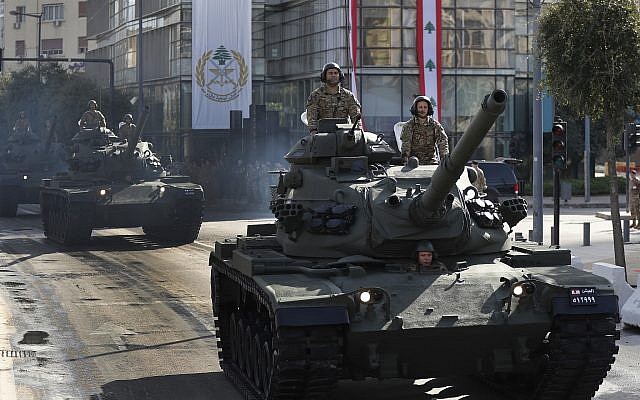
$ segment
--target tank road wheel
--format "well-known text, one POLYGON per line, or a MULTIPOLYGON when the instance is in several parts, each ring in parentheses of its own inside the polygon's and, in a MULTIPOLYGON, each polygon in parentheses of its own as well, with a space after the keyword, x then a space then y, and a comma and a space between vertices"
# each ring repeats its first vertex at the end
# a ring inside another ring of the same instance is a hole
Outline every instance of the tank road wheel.
POLYGON ((17 213, 18 203, 18 188, 10 186, 4 186, 0 188, 0 217, 15 217, 17 213))
POLYGON ((262 400, 308 400, 324 398, 333 390, 339 378, 342 366, 343 326, 322 326, 284 327, 274 330, 274 318, 267 295, 249 278, 214 260, 213 273, 214 290, 212 292, 214 305, 216 329, 222 351, 221 366, 225 373, 246 396, 262 400))

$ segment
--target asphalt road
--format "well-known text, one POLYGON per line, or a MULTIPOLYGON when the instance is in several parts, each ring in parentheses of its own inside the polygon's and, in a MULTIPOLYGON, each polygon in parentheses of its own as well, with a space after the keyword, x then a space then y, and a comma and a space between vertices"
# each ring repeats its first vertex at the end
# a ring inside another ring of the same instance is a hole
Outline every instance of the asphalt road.
MULTIPOLYGON (((209 283, 208 250, 215 240, 244 232, 246 225, 259 217, 269 217, 263 213, 208 214, 197 244, 176 247, 162 247, 145 239, 140 230, 98 230, 89 245, 74 249, 64 249, 43 239, 38 215, 22 214, 12 219, 0 219, 0 350, 13 351, 10 355, 0 357, 0 400, 61 399, 121 400, 158 399, 224 399, 234 400, 244 398, 229 382, 219 368, 213 332, 209 283)), ((410 382, 401 380, 383 381, 341 382, 331 399, 448 399, 501 400, 506 398, 493 388, 475 380, 462 377, 451 377, 410 382)), ((617 360, 595 398, 608 400, 639 399, 640 383, 635 373, 640 365, 640 330, 623 328, 617 360)), ((582 256, 586 261, 607 256, 604 243, 597 242, 601 246, 592 257, 583 249, 582 256)), ((577 213, 571 220, 580 221, 590 215, 577 213)), ((600 234, 605 241, 606 228, 603 224, 600 234)), ((521 225, 526 233, 527 219, 521 225)), ((594 235, 592 242, 602 240, 594 235)))

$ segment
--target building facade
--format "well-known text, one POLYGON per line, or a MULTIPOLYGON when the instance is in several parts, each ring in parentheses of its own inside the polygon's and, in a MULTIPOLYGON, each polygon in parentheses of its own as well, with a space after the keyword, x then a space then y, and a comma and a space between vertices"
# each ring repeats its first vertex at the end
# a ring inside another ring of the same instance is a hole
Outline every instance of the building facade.
MULTIPOLYGON (((68 58, 84 58, 88 48, 87 33, 87 2, 75 0, 58 0, 54 1, 40 0, 4 0, 3 27, 3 57, 18 57, 33 58, 38 57, 38 48, 41 57, 68 58)), ((28 62, 4 62, 3 71, 14 71, 23 68, 28 62)), ((83 63, 75 63, 69 67, 77 71, 84 69, 83 63)))
MULTIPOLYGON (((442 0, 442 123, 454 144, 468 125, 485 94, 496 88, 505 89, 510 96, 509 105, 483 143, 475 157, 489 159, 501 156, 517 156, 518 143, 530 137, 531 64, 530 60, 532 8, 528 0, 442 0)), ((115 64, 115 84, 135 97, 138 93, 138 67, 142 73, 144 102, 152 108, 152 117, 145 129, 145 135, 152 136, 163 151, 186 157, 197 147, 225 137, 228 132, 191 130, 191 0, 145 0, 142 4, 142 66, 138 66, 137 45, 140 12, 135 0, 88 0, 88 12, 91 22, 88 26, 89 56, 97 58, 111 58, 115 64)), ((320 85, 319 73, 325 62, 338 61, 348 75, 352 73, 347 55, 347 20, 348 0, 253 0, 252 53, 253 105, 265 105, 267 111, 278 111, 280 124, 293 139, 304 135, 306 131, 300 120, 308 94, 320 85)), ((396 122, 410 118, 409 107, 418 91, 418 64, 416 48, 416 0, 359 0, 358 5, 358 35, 357 84, 367 130, 393 137, 392 127, 396 122)), ((87 66, 88 71, 107 78, 101 66, 87 66)))

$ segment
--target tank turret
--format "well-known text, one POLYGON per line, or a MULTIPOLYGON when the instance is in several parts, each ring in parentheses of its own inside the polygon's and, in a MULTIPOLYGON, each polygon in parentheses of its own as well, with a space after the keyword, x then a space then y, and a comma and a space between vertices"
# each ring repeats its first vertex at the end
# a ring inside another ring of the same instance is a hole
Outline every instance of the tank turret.
POLYGON ((480 109, 451 153, 443 158, 439 165, 419 165, 416 158, 403 166, 387 164, 395 154, 380 136, 359 130, 335 120, 320 122, 320 133, 301 139, 285 157, 291 164, 290 171, 282 176, 272 208, 277 220, 278 237, 286 254, 338 257, 355 253, 375 257, 399 257, 409 253, 418 240, 431 240, 442 254, 448 254, 505 251, 510 245, 507 232, 502 228, 505 221, 512 227, 526 215, 526 202, 520 198, 508 200, 506 204, 497 205, 480 197, 471 184, 477 178, 473 169, 465 166, 495 121, 504 109, 507 98, 505 91, 498 90, 485 97, 480 109))

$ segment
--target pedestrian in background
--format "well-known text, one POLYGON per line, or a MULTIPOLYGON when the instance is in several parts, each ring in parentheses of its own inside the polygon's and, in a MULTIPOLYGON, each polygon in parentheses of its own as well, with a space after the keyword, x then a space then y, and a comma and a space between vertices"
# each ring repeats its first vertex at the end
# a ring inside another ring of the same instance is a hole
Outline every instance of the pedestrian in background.
POLYGON ((640 221, 639 217, 640 211, 640 178, 638 178, 635 170, 631 170, 630 176, 630 180, 629 184, 631 188, 630 205, 631 223, 630 228, 640 228, 640 221))

